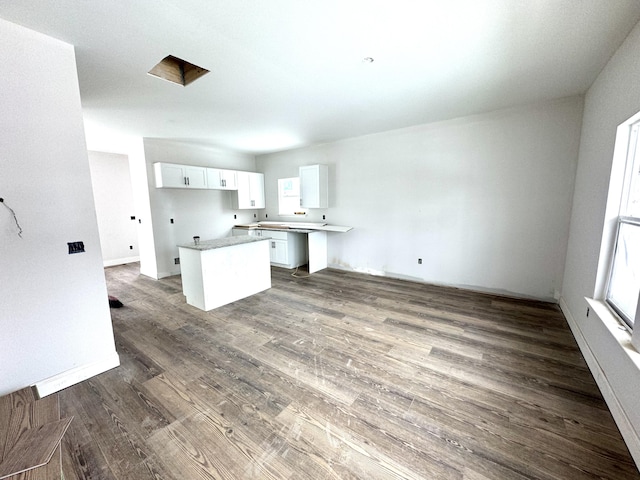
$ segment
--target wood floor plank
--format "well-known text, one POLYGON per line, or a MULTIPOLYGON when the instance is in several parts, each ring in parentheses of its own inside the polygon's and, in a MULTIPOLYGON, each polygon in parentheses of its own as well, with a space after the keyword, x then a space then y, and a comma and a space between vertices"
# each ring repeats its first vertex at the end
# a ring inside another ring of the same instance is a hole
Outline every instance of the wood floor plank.
POLYGON ((326 269, 305 278, 294 278, 288 269, 272 268, 272 289, 205 313, 185 303, 179 275, 155 281, 140 275, 136 263, 105 269, 109 291, 123 301, 125 307, 111 310, 121 367, 66 389, 61 396, 62 411, 75 417, 62 443, 63 465, 68 480, 87 479, 143 480, 148 479, 381 479, 396 478, 474 480, 640 479, 639 474, 557 305, 326 269))

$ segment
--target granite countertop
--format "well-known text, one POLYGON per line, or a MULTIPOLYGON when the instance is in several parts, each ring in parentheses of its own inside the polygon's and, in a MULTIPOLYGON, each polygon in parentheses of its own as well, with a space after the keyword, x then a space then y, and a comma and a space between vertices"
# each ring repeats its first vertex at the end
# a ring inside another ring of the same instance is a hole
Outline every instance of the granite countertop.
POLYGON ((262 221, 246 224, 235 225, 234 228, 255 229, 282 231, 298 233, 309 233, 317 231, 338 232, 342 232, 342 233, 350 231, 353 227, 345 226, 332 225, 324 223, 303 222, 284 222, 262 221))
POLYGON ((282 226, 267 226, 261 225, 263 226, 243 225, 236 225, 232 228, 239 229, 253 230, 276 231, 283 231, 293 233, 310 233, 316 230, 282 226))
POLYGON ((201 240, 198 245, 191 243, 178 245, 179 248, 186 248, 201 251, 227 247, 248 243, 260 241, 266 241, 270 238, 242 235, 240 236, 236 236, 207 240, 201 240))

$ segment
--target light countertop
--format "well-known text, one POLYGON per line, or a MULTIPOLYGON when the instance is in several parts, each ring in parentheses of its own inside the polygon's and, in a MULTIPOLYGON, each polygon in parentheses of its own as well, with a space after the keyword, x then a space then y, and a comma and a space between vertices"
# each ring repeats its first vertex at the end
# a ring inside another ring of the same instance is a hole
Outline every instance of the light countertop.
POLYGON ((242 235, 238 236, 226 237, 223 238, 207 240, 201 240, 197 246, 193 242, 186 244, 181 244, 177 246, 180 248, 186 248, 194 250, 202 251, 233 246, 248 243, 260 241, 266 241, 270 238, 262 237, 258 237, 246 235, 242 235))
POLYGON ((340 232, 344 233, 350 231, 353 227, 333 225, 322 223, 292 222, 279 222, 265 221, 246 224, 235 225, 234 228, 257 229, 284 231, 302 233, 308 233, 316 231, 340 232))

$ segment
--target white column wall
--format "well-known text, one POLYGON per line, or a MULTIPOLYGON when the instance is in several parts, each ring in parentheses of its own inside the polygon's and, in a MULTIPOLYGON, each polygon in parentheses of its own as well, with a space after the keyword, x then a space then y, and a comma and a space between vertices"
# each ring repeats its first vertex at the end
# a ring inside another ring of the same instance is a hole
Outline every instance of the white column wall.
POLYGON ((0 204, 0 287, 2 302, 0 312, 0 395, 34 384, 48 378, 74 372, 69 381, 81 380, 83 371, 96 373, 94 365, 108 368, 118 364, 108 303, 84 131, 74 52, 72 46, 0 19, 0 63, 6 67, 0 78, 0 196, 14 211, 23 230, 21 238, 11 212, 0 204), (69 255, 67 242, 83 241, 87 252, 69 255))

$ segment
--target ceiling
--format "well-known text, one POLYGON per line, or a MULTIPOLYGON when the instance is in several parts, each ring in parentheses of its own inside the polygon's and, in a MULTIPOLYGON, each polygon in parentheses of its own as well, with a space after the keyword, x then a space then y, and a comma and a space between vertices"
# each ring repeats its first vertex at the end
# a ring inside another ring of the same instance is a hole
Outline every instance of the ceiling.
POLYGON ((75 45, 82 102, 88 134, 120 135, 184 139, 257 154, 293 148, 483 112, 555 98, 584 93, 636 23, 640 20, 639 0, 121 0, 1 0, 0 17, 75 45), (211 70, 186 88, 147 75, 147 71, 169 54, 211 70), (371 64, 362 60, 372 56, 371 64))

